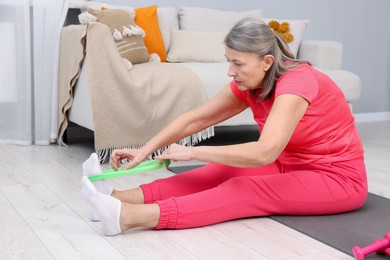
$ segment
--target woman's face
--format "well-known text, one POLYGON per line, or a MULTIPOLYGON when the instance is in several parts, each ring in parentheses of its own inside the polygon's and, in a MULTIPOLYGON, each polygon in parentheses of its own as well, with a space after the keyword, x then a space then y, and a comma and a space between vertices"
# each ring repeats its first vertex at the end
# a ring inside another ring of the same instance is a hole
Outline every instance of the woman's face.
POLYGON ((236 83, 241 91, 257 89, 262 87, 264 77, 266 72, 272 64, 273 60, 273 56, 267 54, 261 61, 256 54, 251 53, 239 52, 230 48, 225 46, 226 57, 230 64, 228 72, 228 76, 233 78, 236 83))

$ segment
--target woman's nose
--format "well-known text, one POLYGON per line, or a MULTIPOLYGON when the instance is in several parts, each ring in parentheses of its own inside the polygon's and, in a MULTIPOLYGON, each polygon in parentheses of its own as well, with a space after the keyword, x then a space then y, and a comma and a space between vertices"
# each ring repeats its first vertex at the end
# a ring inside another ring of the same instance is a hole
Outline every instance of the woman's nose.
POLYGON ((232 68, 230 67, 232 66, 229 66, 228 73, 227 73, 229 77, 234 77, 236 74, 232 68))

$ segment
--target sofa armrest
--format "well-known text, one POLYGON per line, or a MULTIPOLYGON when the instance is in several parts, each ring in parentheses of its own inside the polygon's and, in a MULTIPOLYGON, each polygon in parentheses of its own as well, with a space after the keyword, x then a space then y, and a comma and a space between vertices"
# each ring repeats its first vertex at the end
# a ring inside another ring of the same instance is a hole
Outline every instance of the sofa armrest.
POLYGON ((310 62, 315 67, 320 69, 331 70, 337 70, 341 69, 342 57, 342 45, 340 42, 332 41, 302 41, 297 55, 299 59, 305 60, 310 62))

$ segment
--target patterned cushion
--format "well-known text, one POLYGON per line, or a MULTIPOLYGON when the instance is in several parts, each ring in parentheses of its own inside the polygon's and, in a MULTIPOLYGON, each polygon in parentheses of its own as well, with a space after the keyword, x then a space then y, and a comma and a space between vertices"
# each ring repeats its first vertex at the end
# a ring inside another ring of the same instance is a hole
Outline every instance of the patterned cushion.
POLYGON ((137 27, 131 15, 127 11, 119 9, 110 9, 102 11, 98 10, 91 9, 87 10, 93 15, 97 17, 97 21, 101 23, 106 24, 110 29, 112 34, 119 34, 120 38, 116 37, 115 41, 119 51, 122 57, 127 59, 133 64, 148 62, 149 60, 149 55, 142 36, 140 35, 127 35, 124 31, 125 27, 129 29, 137 27))

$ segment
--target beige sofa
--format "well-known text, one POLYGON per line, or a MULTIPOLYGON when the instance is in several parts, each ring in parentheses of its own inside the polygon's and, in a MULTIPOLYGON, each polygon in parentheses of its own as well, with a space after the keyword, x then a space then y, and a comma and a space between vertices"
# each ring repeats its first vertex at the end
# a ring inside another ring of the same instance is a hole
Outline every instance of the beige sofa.
MULTIPOLYGON (((210 61, 206 60, 208 56, 216 56, 212 40, 210 35, 214 33, 216 39, 221 38, 236 19, 246 15, 253 15, 264 16, 262 10, 255 10, 239 13, 192 7, 183 7, 178 10, 172 7, 163 7, 158 9, 159 24, 164 41, 168 59, 172 62, 177 62, 195 72, 203 83, 208 98, 214 96, 222 86, 231 80, 227 75, 228 63, 215 57, 210 57, 210 61), (200 50, 198 54, 195 47, 190 45, 180 44, 191 41, 190 33, 194 32, 199 37, 209 37, 205 44, 209 46, 209 52, 200 50)), ((342 46, 339 42, 328 41, 303 40, 298 43, 297 58, 310 61, 312 65, 324 72, 336 82, 343 92, 352 109, 352 102, 360 97, 361 83, 358 76, 348 71, 342 70, 342 46)), ((77 124, 92 130, 94 130, 91 106, 88 92, 87 67, 88 62, 84 61, 80 77, 75 89, 73 105, 69 111, 69 120, 77 124)), ((254 124, 250 110, 243 113, 225 122, 221 123, 217 126, 246 125, 254 124)), ((290 21, 292 25, 296 22, 306 27, 309 21, 290 21)), ((298 39, 302 35, 296 35, 298 39)))

